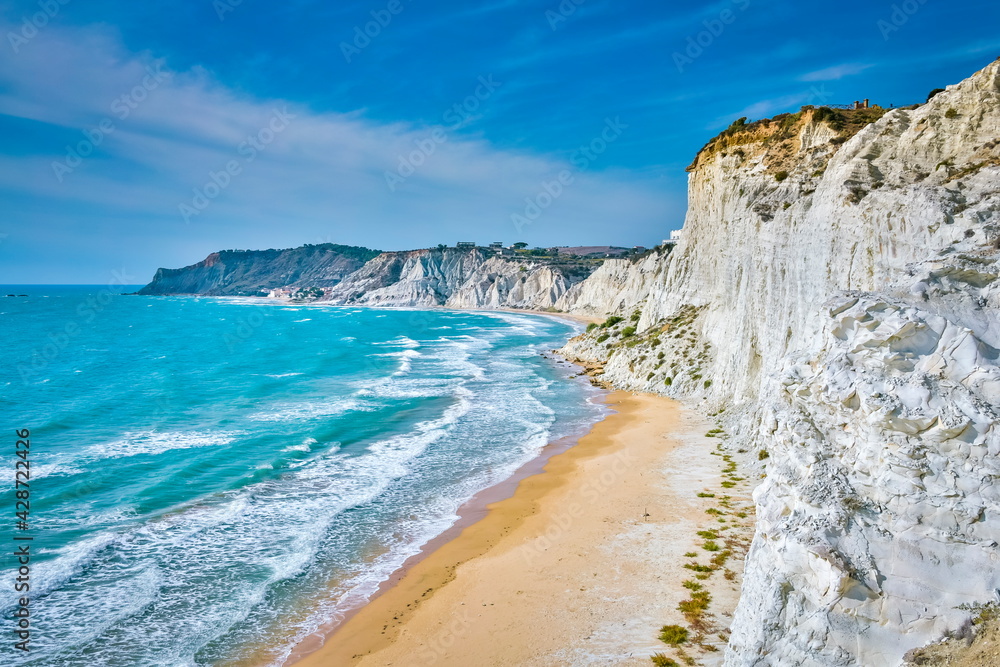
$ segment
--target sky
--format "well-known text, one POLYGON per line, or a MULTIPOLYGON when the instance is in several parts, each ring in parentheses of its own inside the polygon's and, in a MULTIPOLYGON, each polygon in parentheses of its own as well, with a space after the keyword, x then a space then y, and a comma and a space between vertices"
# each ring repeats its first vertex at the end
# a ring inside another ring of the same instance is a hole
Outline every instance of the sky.
POLYGON ((325 241, 394 251, 466 241, 567 245, 654 245, 684 224, 688 165, 699 148, 737 117, 762 118, 810 104, 846 103, 865 98, 886 106, 923 102, 931 89, 957 83, 1000 56, 1000 5, 992 1, 907 0, 900 2, 841 0, 835 4, 756 0, 645 2, 618 0, 353 1, 178 0, 169 4, 99 0, 0 2, 0 284, 148 282, 156 268, 188 266, 216 250, 278 248, 325 241))

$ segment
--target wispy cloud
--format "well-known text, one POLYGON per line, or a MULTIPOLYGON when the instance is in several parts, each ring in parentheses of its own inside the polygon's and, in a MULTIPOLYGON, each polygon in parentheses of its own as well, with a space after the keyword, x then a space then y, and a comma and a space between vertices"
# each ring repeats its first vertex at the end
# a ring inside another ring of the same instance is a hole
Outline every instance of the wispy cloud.
MULTIPOLYGON (((509 218, 540 185, 570 165, 557 156, 498 149, 488 142, 451 133, 393 193, 386 187, 386 174, 430 136, 435 127, 370 121, 361 113, 320 113, 280 99, 258 99, 227 88, 203 70, 173 71, 154 55, 127 53, 112 32, 102 28, 64 29, 51 27, 17 58, 0 61, 0 114, 36 121, 51 129, 42 140, 14 151, 0 151, 0 191, 33 199, 16 222, 28 229, 40 219, 64 216, 70 211, 89 211, 94 218, 107 221, 108 234, 134 234, 137 225, 164 250, 178 238, 232 238, 224 247, 293 244, 325 238, 392 249, 433 244, 475 234, 511 240, 515 233, 509 218), (63 161, 106 121, 112 126, 61 182, 52 165, 63 161), (182 205, 193 206, 199 191, 216 194, 204 209, 184 220, 182 205), (292 117, 273 137, 267 129, 277 111, 292 117), (154 89, 139 90, 157 68, 166 75, 154 89), (114 108, 121 96, 135 96, 124 119, 114 108), (248 138, 268 138, 268 142, 249 159, 248 138), (236 161, 240 172, 225 178, 228 163, 236 161), (227 182, 217 194, 212 180, 227 182)), ((541 219, 518 235, 533 243, 618 240, 620 220, 653 227, 676 209, 658 186, 623 171, 602 170, 599 164, 576 177, 577 181, 541 219)), ((156 264, 178 261, 168 256, 147 260, 156 264)), ((600 132, 604 119, 596 118, 594 132, 600 132)))
POLYGON ((854 63, 846 63, 806 73, 799 78, 800 81, 807 82, 833 81, 842 79, 846 77, 858 74, 872 67, 872 64, 854 63))

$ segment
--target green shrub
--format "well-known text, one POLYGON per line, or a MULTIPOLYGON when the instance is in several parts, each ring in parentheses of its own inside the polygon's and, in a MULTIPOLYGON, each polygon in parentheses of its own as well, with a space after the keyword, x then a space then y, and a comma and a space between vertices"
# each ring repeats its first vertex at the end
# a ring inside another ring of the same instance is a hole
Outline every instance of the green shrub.
POLYGON ((700 537, 707 540, 717 539, 719 537, 717 531, 713 530, 704 530, 702 531, 698 531, 697 534, 700 537))
POLYGON ((609 334, 603 334, 597 338, 596 341, 598 343, 602 343, 608 339, 610 337, 609 334))
POLYGON ((676 646, 687 641, 689 632, 688 629, 678 625, 666 625, 661 628, 659 639, 665 643, 676 646))
POLYGON ((775 176, 776 181, 781 182, 785 180, 789 177, 789 172, 783 170, 776 173, 775 176))
POLYGON ((722 487, 727 488, 732 488, 736 485, 735 482, 729 481, 723 481, 721 484, 722 487))
POLYGON ((953 119, 958 117, 959 114, 958 114, 957 110, 953 108, 949 108, 946 112, 945 114, 945 118, 949 119, 953 119))
POLYGON ((677 609, 682 612, 687 620, 693 625, 699 624, 703 616, 708 607, 711 600, 710 594, 706 591, 697 591, 693 592, 690 599, 681 601, 677 609))
POLYGON ((586 331, 589 332, 595 329, 599 326, 597 323, 589 323, 587 327, 586 331))
POLYGON ((700 492, 696 495, 700 498, 714 498, 716 494, 710 493, 700 492))
POLYGON ((941 88, 935 88, 929 93, 927 97, 927 101, 929 102, 933 97, 942 92, 945 92, 945 89, 941 88))
POLYGON ((653 372, 649 372, 646 379, 648 380, 652 379, 652 377, 656 374, 653 372))
POLYGON ((617 316, 610 316, 605 322, 601 324, 601 327, 604 328, 612 327, 621 322, 624 318, 617 316))
POLYGON ((719 545, 715 541, 711 540, 706 540, 702 546, 706 551, 715 552, 719 551, 720 549, 719 545))
POLYGON ((716 554, 711 560, 712 565, 717 568, 722 567, 731 555, 731 551, 725 550, 716 554))
POLYGON ((766 450, 760 450, 758 454, 758 460, 762 461, 769 458, 769 452, 766 450))
POLYGON ((630 318, 631 321, 636 322, 641 318, 641 311, 637 310, 635 311, 634 311, 630 318))
POLYGON ((706 380, 703 385, 705 389, 707 389, 712 385, 712 381, 710 380, 706 380))
POLYGON ((632 326, 627 326, 622 331, 622 337, 625 338, 629 337, 635 334, 636 328, 632 326))
POLYGON ((664 384, 667 386, 671 386, 672 384, 672 378, 670 377, 666 377, 664 380, 664 384))
POLYGON ((697 563, 685 563, 683 567, 690 570, 700 573, 705 573, 712 572, 714 568, 707 566, 701 565, 697 563))

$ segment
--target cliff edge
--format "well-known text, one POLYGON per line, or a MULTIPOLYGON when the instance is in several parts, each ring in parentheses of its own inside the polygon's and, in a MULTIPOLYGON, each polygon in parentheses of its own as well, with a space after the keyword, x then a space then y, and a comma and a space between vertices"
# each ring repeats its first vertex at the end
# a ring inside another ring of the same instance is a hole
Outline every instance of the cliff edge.
POLYGON ((1000 601, 1000 435, 996 426, 1000 400, 1000 227, 1000 60, 920 106, 859 117, 816 108, 753 125, 738 123, 702 151, 691 168, 688 211, 681 242, 664 260, 626 266, 609 261, 580 288, 576 308, 614 313, 626 320, 591 332, 568 343, 565 354, 604 365, 604 380, 616 386, 694 399, 722 413, 732 453, 743 450, 752 474, 763 479, 755 492, 758 520, 725 663, 731 667, 757 665, 898 665, 907 651, 959 631, 970 615, 959 606, 1000 601))

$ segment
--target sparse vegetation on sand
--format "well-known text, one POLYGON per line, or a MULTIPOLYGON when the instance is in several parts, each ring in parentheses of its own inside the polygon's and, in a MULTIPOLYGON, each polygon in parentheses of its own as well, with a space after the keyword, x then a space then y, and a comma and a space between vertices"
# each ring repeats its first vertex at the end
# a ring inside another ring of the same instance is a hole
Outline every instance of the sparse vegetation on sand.
MULTIPOLYGON (((731 515, 745 521, 749 514, 738 505, 734 506, 734 498, 724 494, 716 499, 716 494, 706 490, 697 493, 697 498, 715 498, 717 507, 707 507, 704 512, 726 525, 715 528, 703 528, 696 532, 702 550, 712 555, 707 565, 696 560, 699 552, 689 551, 683 557, 693 559, 682 566, 695 574, 693 578, 682 581, 682 586, 690 592, 690 596, 679 603, 677 609, 683 616, 687 625, 665 625, 660 628, 659 640, 671 646, 676 655, 676 660, 660 652, 650 657, 654 665, 697 665, 697 659, 683 649, 682 644, 696 656, 698 650, 704 654, 719 651, 716 645, 706 643, 709 635, 716 634, 723 642, 728 641, 727 630, 714 627, 713 615, 709 610, 713 599, 710 591, 705 588, 713 574, 721 571, 725 582, 736 582, 737 572, 724 566, 735 554, 743 554, 749 546, 749 540, 733 529, 747 524, 739 522, 729 525, 725 517, 731 515)), ((727 453, 723 443, 728 436, 720 425, 708 431, 705 436, 721 439, 712 454, 719 456, 725 464, 721 471, 723 479, 720 483, 724 489, 732 488, 745 479, 737 476, 737 464, 731 455, 727 453)), ((758 454, 759 461, 767 458, 758 454)))

